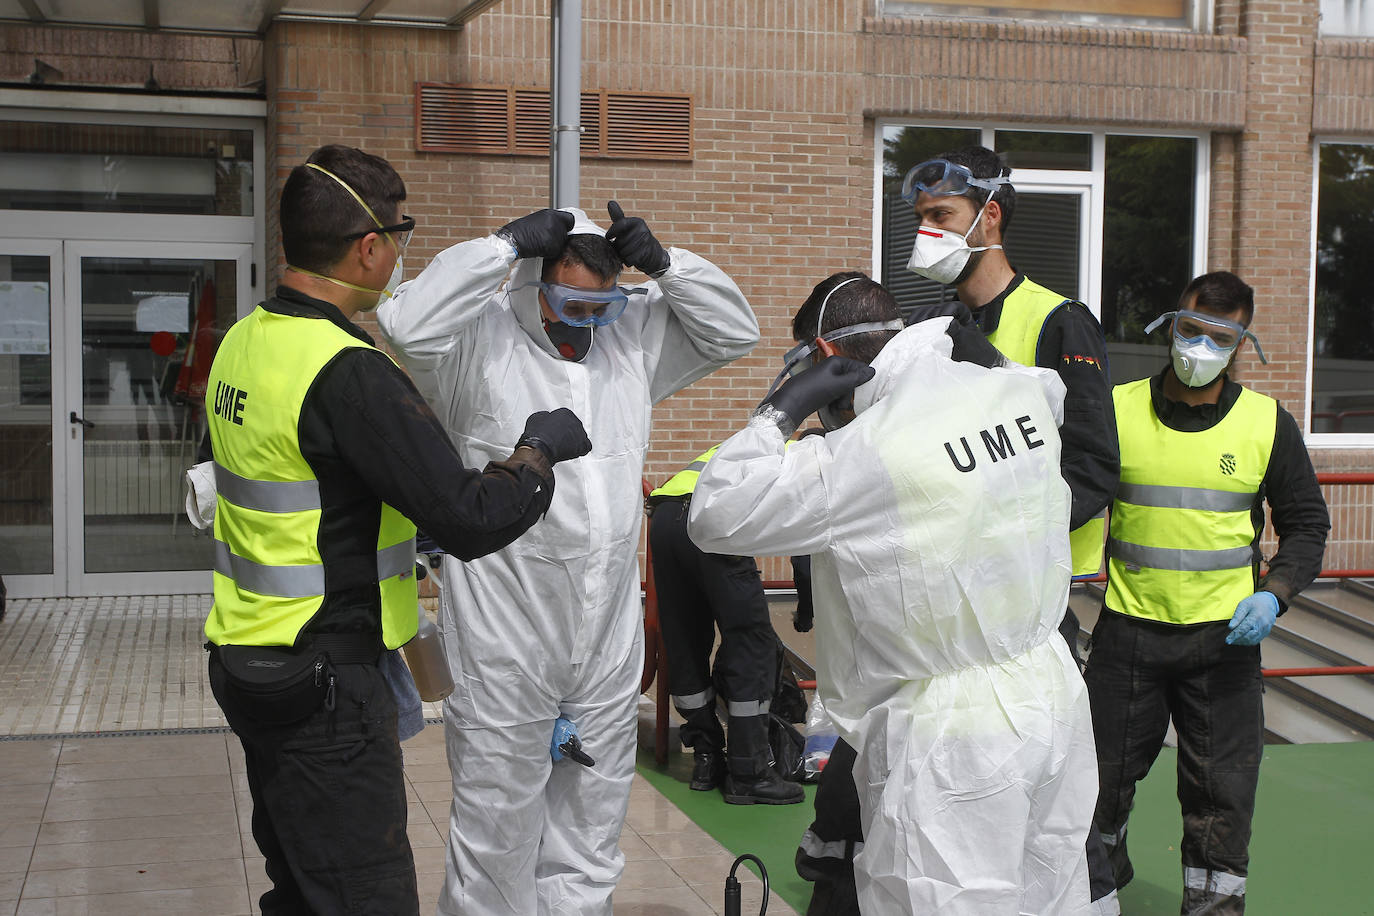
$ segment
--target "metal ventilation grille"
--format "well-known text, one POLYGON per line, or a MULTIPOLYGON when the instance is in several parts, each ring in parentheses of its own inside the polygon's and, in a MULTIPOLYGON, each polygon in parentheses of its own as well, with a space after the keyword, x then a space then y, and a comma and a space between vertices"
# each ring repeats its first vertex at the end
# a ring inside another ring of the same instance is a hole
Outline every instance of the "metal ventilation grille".
POLYGON ((649 94, 609 93, 605 94, 605 140, 602 155, 614 158, 688 159, 692 159, 692 98, 649 94))
MULTIPOLYGON (((492 86, 416 83, 416 142, 418 151, 547 156, 550 120, 550 96, 547 90, 492 86)), ((582 154, 590 158, 686 160, 692 159, 692 97, 663 94, 602 91, 581 94, 582 154)))

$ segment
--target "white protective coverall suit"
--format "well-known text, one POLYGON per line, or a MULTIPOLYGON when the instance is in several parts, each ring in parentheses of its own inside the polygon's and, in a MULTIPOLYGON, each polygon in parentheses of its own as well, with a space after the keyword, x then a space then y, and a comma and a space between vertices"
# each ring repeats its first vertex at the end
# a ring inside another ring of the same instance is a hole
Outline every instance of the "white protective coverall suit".
MULTIPOLYGON (((642 618, 637 552, 643 515, 642 478, 653 404, 750 351, 759 338, 757 321, 743 294, 721 269, 686 250, 669 248, 671 266, 612 324, 596 329, 592 349, 581 363, 561 359, 542 326, 537 287, 543 259, 512 260, 509 243, 490 236, 449 247, 378 311, 379 325, 471 467, 507 456, 531 411, 569 407, 584 421, 593 452, 559 465, 555 494, 546 517, 509 547, 471 562, 443 561, 440 624, 455 685, 443 708, 453 788, 446 881, 438 903, 441 914, 611 914, 611 894, 624 866, 617 843, 627 809, 635 757, 638 687, 643 665, 642 618), (561 714, 575 721, 594 768, 550 760, 549 745, 555 718, 561 714)), ((605 233, 575 209, 574 232, 605 233)))
POLYGON ((825 709, 857 754, 855 770, 865 842, 854 863, 861 911, 876 914, 1073 914, 1090 912, 1084 843, 1096 795, 1095 755, 1085 686, 1056 630, 1069 591, 1069 490, 1058 472, 1063 385, 1053 371, 1015 366, 992 370, 951 359, 945 317, 909 326, 890 341, 871 364, 876 376, 855 391, 856 419, 838 431, 793 442, 788 449, 776 423, 759 416, 724 444, 700 476, 691 504, 688 533, 705 551, 768 555, 812 555, 818 686, 825 709))

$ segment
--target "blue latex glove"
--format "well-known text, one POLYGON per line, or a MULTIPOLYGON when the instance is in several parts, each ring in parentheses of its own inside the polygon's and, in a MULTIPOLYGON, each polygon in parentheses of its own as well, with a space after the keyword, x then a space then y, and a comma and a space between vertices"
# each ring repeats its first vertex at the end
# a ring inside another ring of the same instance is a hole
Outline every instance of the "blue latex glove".
POLYGON ((1231 631, 1226 639, 1226 643, 1245 646, 1256 645, 1271 632, 1279 611, 1279 600, 1271 593, 1266 591, 1258 591, 1240 602, 1228 625, 1231 631))
POLYGON ((577 763, 590 767, 594 765, 594 760, 582 750, 580 739, 576 725, 570 719, 560 716, 555 721, 550 748, 551 757, 555 763, 567 757, 577 763))

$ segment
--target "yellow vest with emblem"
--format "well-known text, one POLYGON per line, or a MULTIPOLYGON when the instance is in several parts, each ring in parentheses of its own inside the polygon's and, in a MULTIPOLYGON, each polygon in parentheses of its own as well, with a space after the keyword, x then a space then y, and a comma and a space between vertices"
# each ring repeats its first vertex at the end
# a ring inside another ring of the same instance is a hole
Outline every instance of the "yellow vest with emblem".
POLYGON ((214 603, 205 626, 206 637, 216 645, 294 646, 304 626, 320 611, 326 590, 376 582, 380 590, 382 639, 388 649, 400 647, 417 631, 417 591, 414 573, 416 526, 392 507, 382 503, 375 553, 334 564, 327 583, 320 544, 321 500, 318 479, 299 449, 298 424, 305 397, 320 371, 343 349, 371 347, 328 320, 281 315, 259 308, 232 327, 219 348, 208 379, 207 404, 216 475, 214 603))
POLYGON ((1230 619, 1239 601, 1252 594, 1256 586, 1253 543, 1256 533, 1250 514, 1269 464, 1277 420, 1277 401, 1245 388, 1221 422, 1207 430, 1186 433, 1171 429, 1159 421, 1152 404, 1149 378, 1115 387, 1113 391, 1121 453, 1121 480, 1112 508, 1107 552, 1109 575, 1106 606, 1120 613, 1175 624, 1191 624, 1230 619))
POLYGON ((659 498, 670 498, 690 495, 694 490, 701 471, 709 460, 720 447, 718 443, 696 458, 664 484, 650 493, 650 499, 659 498))
MULTIPOLYGON (((1069 300, 1023 276, 1022 281, 1004 300, 997 328, 987 336, 989 341, 1008 359, 1025 366, 1035 366, 1037 348, 1045 322, 1053 311, 1069 300)), ((1073 576, 1092 576, 1100 571, 1103 558, 1104 515, 1098 515, 1070 532, 1073 576)))

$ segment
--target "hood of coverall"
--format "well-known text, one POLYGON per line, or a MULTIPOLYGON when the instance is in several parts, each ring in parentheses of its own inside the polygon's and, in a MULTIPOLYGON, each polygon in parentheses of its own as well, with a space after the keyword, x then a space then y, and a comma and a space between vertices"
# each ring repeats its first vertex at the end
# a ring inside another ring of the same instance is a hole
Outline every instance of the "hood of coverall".
MULTIPOLYGON (((557 358, 563 358, 545 330, 539 300, 539 289, 535 284, 541 279, 545 258, 534 257, 517 260, 509 281, 511 306, 519 324, 539 347, 557 358)), ((590 220, 584 211, 578 208, 560 208, 565 212, 572 213, 575 221, 569 234, 593 234, 605 237, 605 230, 590 220)), ((606 329, 597 329, 597 333, 604 333, 606 329)))
MULTIPOLYGON (((874 377, 854 391, 854 408, 856 415, 861 414, 891 392, 899 383, 906 371, 920 360, 932 358, 952 359, 953 341, 948 332, 952 317, 941 316, 916 323, 904 329, 889 341, 870 364, 875 373, 874 377)), ((1066 390, 1058 374, 1048 369, 1009 364, 994 371, 1008 371, 1033 376, 1041 386, 1054 413, 1056 424, 1063 424, 1063 402, 1066 390)))

